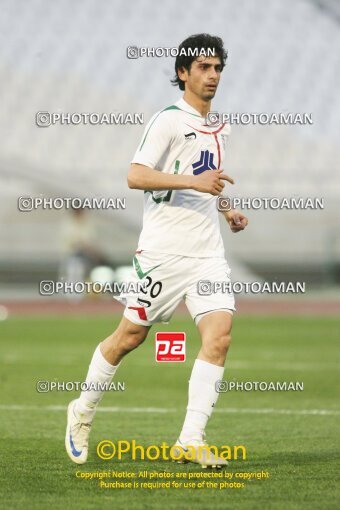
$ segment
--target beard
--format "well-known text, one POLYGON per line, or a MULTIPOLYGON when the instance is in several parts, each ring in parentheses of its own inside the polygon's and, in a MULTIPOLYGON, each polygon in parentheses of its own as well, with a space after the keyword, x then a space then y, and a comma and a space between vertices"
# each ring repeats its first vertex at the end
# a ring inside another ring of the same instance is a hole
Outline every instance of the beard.
POLYGON ((202 94, 202 99, 206 101, 213 99, 216 93, 216 90, 208 92, 202 94))

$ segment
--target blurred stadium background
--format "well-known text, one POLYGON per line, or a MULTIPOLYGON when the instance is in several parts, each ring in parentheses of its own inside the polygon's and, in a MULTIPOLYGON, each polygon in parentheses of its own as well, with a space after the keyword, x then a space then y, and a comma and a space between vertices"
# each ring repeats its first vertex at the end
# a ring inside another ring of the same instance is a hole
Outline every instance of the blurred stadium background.
POLYGON ((180 92, 168 82, 173 75, 174 61, 172 57, 127 59, 127 46, 174 47, 192 33, 207 32, 221 36, 230 53, 213 109, 225 112, 296 112, 313 114, 313 126, 233 125, 225 170, 237 180, 231 195, 249 197, 319 197, 324 199, 325 210, 246 210, 251 224, 246 232, 235 237, 224 227, 225 246, 234 279, 298 280, 306 282, 311 295, 336 301, 340 275, 339 199, 340 195, 340 98, 339 94, 340 6, 336 0, 216 0, 211 8, 204 0, 188 0, 184 3, 166 1, 161 3, 141 0, 128 4, 122 0, 105 1, 79 0, 54 2, 43 0, 1 0, 0 61, 2 112, 0 119, 0 298, 2 302, 39 299, 38 284, 39 280, 57 279, 65 252, 62 235, 70 213, 64 210, 19 212, 17 202, 19 196, 50 197, 126 197, 126 210, 91 212, 95 247, 113 268, 131 263, 141 225, 143 193, 127 189, 126 172, 144 130, 143 125, 57 125, 39 129, 35 123, 36 112, 103 112, 144 113, 145 123, 158 110, 177 101, 180 92))

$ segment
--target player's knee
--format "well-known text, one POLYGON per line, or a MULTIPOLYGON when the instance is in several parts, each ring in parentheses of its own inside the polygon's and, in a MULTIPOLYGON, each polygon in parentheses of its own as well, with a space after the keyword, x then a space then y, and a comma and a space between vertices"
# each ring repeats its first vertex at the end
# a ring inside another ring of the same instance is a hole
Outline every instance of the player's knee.
POLYGON ((128 353, 135 349, 145 341, 146 335, 143 330, 136 329, 129 331, 123 336, 118 340, 118 346, 120 351, 124 354, 128 353))
POLYGON ((220 358, 224 358, 228 350, 231 343, 231 334, 229 333, 227 334, 223 334, 214 336, 209 339, 209 341, 205 342, 207 354, 210 358, 215 360, 220 360, 220 358))
POLYGON ((214 340, 214 347, 216 352, 221 355, 225 355, 227 352, 231 343, 231 334, 229 333, 230 334, 225 334, 221 335, 214 340))

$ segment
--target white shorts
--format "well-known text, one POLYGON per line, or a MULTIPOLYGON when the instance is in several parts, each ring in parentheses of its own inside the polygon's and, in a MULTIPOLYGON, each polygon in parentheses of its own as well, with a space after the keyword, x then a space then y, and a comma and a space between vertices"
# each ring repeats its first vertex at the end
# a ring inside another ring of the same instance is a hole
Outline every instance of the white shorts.
POLYGON ((133 261, 134 269, 129 280, 132 284, 133 290, 119 295, 116 299, 126 305, 124 316, 132 322, 136 324, 148 326, 160 322, 168 323, 179 303, 183 298, 190 314, 197 324, 199 320, 203 315, 214 311, 223 310, 233 313, 235 306, 233 293, 222 288, 214 292, 210 292, 206 282, 221 282, 230 283, 230 269, 225 258, 196 258, 177 255, 163 254, 147 251, 136 252, 133 261), (144 285, 143 290, 136 291, 138 283, 144 285))

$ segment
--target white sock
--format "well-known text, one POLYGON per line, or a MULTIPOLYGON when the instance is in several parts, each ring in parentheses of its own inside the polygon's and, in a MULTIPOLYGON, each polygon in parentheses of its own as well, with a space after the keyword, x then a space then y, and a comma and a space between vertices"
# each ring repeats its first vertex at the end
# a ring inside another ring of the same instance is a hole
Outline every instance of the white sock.
MULTIPOLYGON (((86 383, 101 383, 101 384, 105 383, 110 384, 115 373, 119 365, 115 366, 106 361, 100 349, 100 343, 94 353, 89 368, 86 379, 86 383)), ((104 391, 92 389, 88 391, 82 391, 79 398, 76 402, 74 410, 76 414, 76 416, 84 422, 90 422, 92 421, 96 411, 96 407, 103 397, 104 391)))
POLYGON ((211 415, 219 395, 216 391, 215 386, 216 381, 223 379, 224 367, 218 366, 196 358, 189 383, 189 396, 186 416, 180 436, 180 441, 185 444, 190 444, 190 440, 201 440, 208 420, 211 415))

